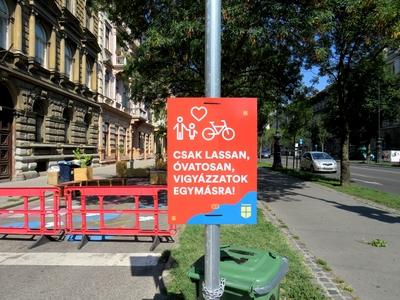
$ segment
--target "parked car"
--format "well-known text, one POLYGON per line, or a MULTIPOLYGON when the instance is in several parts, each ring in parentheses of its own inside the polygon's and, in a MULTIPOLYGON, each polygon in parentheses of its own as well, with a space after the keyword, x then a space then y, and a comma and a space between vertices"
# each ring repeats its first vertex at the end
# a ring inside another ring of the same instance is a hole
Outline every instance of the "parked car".
POLYGON ((300 168, 302 170, 308 170, 312 172, 329 172, 336 173, 337 171, 337 164, 335 160, 328 154, 324 152, 312 151, 310 152, 305 152, 302 157, 301 159, 300 168))
POLYGON ((271 156, 271 152, 267 149, 265 149, 261 151, 261 158, 270 158, 271 156))

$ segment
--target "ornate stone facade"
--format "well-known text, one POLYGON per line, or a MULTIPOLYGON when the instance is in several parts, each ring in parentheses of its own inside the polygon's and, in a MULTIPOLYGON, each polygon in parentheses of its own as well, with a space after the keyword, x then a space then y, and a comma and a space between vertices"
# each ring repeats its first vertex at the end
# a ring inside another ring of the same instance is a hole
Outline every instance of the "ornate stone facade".
POLYGON ((0 171, 0 180, 23 179, 34 177, 58 161, 73 158, 72 150, 78 147, 85 149, 85 153, 92 153, 97 160, 98 130, 99 117, 101 109, 97 101, 97 56, 100 51, 97 41, 98 29, 98 16, 92 12, 89 1, 83 0, 70 1, 64 0, 54 0, 40 1, 36 0, 22 1, 0 0, 0 18, 8 15, 8 21, 0 23, 0 91, 2 95, 0 102, 0 110, 1 126, 0 137, 4 142, 1 148, 0 171))
POLYGON ((128 85, 123 77, 123 70, 126 60, 125 55, 130 49, 128 48, 124 49, 119 46, 117 42, 118 28, 111 23, 107 18, 106 14, 99 12, 99 25, 98 44, 100 45, 98 83, 99 88, 98 101, 102 109, 99 121, 99 145, 100 163, 111 163, 117 160, 145 159, 154 157, 155 148, 154 145, 154 128, 151 113, 143 104, 135 104, 130 98, 128 85))

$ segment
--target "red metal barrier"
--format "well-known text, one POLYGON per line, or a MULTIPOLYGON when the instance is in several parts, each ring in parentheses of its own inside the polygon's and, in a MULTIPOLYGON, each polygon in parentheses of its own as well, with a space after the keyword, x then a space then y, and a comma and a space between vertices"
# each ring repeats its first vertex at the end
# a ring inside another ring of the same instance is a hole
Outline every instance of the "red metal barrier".
POLYGON ((22 207, 18 208, 0 209, 0 234, 35 235, 41 235, 42 237, 56 235, 62 235, 64 231, 61 224, 59 208, 59 188, 35 187, 31 187, 29 188, 0 188, 0 197, 11 197, 18 201, 18 197, 23 199, 22 207), (36 201, 31 204, 30 202, 37 199, 40 201, 38 207, 36 201), (46 207, 46 200, 49 205, 46 207), (12 218, 17 218, 20 220, 14 219, 12 218))
POLYGON ((135 236, 149 236, 153 237, 159 241, 159 237, 170 237, 174 235, 176 231, 176 227, 168 224, 168 213, 166 199, 167 186, 140 186, 82 187, 76 187, 72 186, 63 188, 67 207, 66 233, 73 235, 82 235, 82 247, 84 242, 83 239, 91 235, 112 235, 135 236), (165 193, 165 205, 160 206, 160 197, 161 193, 165 193))

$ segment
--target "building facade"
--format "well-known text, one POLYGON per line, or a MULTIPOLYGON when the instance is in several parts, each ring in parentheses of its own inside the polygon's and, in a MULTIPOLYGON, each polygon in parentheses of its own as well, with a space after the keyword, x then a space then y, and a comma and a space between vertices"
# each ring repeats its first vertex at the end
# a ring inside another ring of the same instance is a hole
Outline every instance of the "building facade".
MULTIPOLYGON (((385 149, 390 150, 400 150, 400 115, 396 119, 392 120, 382 120, 382 126, 381 130, 385 149)), ((396 50, 391 50, 387 51, 386 55, 387 63, 390 69, 395 75, 400 76, 400 49, 396 50)))
POLYGON ((98 43, 101 49, 98 58, 99 63, 98 82, 98 102, 101 108, 101 112, 99 120, 99 139, 98 146, 101 163, 112 163, 118 160, 125 160, 153 158, 155 149, 154 144, 154 127, 151 112, 142 104, 135 104, 131 99, 129 92, 128 79, 124 78, 123 70, 126 63, 126 55, 131 50, 128 46, 126 49, 121 48, 117 42, 118 28, 109 21, 105 13, 99 12, 98 16, 99 20, 98 43))
POLYGON ((98 141, 98 125, 101 108, 97 101, 97 59, 100 49, 97 42, 98 28, 98 16, 92 12, 90 0, 49 0, 45 1, 33 0, 0 0, 0 88, 1 92, 0 107, 0 180, 25 179, 37 176, 59 160, 73 158, 72 151, 78 147, 85 149, 85 153, 93 153, 96 160, 98 141))

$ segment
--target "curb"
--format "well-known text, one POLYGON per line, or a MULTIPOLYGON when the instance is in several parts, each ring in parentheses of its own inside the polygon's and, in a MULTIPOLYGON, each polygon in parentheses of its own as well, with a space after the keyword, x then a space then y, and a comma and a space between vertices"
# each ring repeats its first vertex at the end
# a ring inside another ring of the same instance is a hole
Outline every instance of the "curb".
POLYGON ((306 246, 306 245, 297 238, 295 236, 286 225, 284 222, 277 218, 277 217, 268 206, 267 202, 260 202, 259 206, 262 210, 264 214, 271 222, 274 225, 285 235, 289 243, 301 254, 304 259, 304 263, 309 270, 316 284, 319 285, 328 299, 341 300, 350 300, 357 299, 355 296, 348 292, 343 290, 339 284, 335 282, 335 278, 338 278, 333 271, 325 271, 317 262, 317 258, 306 246))

